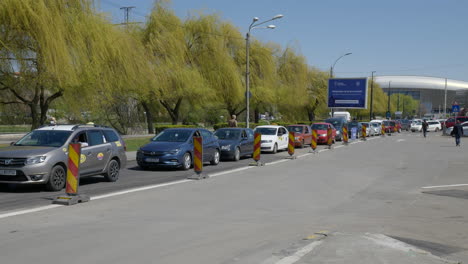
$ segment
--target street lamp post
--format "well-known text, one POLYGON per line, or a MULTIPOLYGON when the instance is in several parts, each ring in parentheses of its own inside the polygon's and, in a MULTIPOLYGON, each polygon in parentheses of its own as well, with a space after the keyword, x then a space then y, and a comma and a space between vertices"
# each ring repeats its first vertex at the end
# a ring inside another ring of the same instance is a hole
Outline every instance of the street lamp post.
POLYGON ((391 85, 391 81, 389 81, 388 92, 388 99, 387 114, 387 120, 390 120, 391 119, 390 104, 390 99, 391 95, 390 93, 391 85))
POLYGON ((250 102, 249 104, 250 98, 250 87, 249 78, 250 74, 249 67, 249 63, 250 41, 250 33, 252 29, 260 28, 269 29, 274 29, 277 27, 274 25, 269 25, 265 27, 258 27, 263 24, 264 24, 273 20, 279 19, 283 17, 283 15, 279 14, 268 20, 262 22, 258 22, 259 18, 258 17, 254 17, 252 22, 249 27, 248 31, 246 34, 246 70, 245 74, 246 90, 246 127, 249 128, 250 102))
POLYGON ((377 71, 372 71, 371 74, 371 90, 370 107, 370 120, 374 119, 373 118, 373 89, 374 77, 374 73, 377 71))
MULTIPOLYGON (((347 53, 345 54, 344 54, 337 59, 336 60, 333 64, 330 69, 330 79, 334 77, 333 74, 333 70, 337 62, 343 57, 349 55, 353 54, 351 53, 347 53)), ((332 118, 334 114, 334 113, 333 109, 332 107, 331 112, 332 118)))

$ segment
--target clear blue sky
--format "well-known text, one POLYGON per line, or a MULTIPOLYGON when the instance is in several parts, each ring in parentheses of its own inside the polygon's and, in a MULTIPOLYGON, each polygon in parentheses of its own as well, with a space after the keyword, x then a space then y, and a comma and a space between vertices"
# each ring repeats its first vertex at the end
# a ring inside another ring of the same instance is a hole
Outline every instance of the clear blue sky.
MULTIPOLYGON (((468 1, 462 0, 234 0, 172 0, 172 8, 183 20, 188 14, 201 11, 206 14, 217 13, 221 18, 234 24, 244 35, 254 16, 266 20, 277 14, 283 14, 284 18, 273 21, 277 28, 273 30, 254 30, 252 36, 262 41, 273 41, 285 47, 289 45, 295 48, 307 58, 308 64, 323 70, 329 70, 335 59, 348 52, 354 53, 339 60, 334 69, 336 77, 361 77, 370 76, 370 71, 376 71, 376 75, 418 75, 440 77, 468 81, 468 1)), ((123 12, 119 6, 135 6, 130 15, 130 20, 144 22, 153 5, 153 0, 97 0, 99 10, 110 14, 112 21, 118 23, 123 21, 123 12)))

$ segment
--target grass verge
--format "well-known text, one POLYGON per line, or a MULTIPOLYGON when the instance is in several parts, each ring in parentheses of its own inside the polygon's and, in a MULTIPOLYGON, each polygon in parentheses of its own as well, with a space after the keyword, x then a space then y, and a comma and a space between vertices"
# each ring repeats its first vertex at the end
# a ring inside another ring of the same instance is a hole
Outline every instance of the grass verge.
POLYGON ((124 140, 126 144, 127 148, 127 151, 137 151, 139 148, 140 147, 148 143, 149 143, 149 141, 153 136, 149 136, 145 137, 129 138, 125 138, 124 140))

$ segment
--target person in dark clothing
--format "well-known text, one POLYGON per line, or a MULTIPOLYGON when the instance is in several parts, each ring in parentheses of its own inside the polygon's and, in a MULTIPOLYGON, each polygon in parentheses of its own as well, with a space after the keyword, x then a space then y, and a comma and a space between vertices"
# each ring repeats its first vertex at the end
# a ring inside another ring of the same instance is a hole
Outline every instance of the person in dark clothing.
POLYGON ((427 132, 428 124, 426 120, 425 119, 422 123, 422 129, 424 137, 426 137, 427 132))
POLYGON ((455 138, 455 140, 456 146, 460 146, 460 139, 464 132, 463 131, 463 127, 461 125, 459 120, 457 120, 456 124, 455 124, 451 133, 455 138))

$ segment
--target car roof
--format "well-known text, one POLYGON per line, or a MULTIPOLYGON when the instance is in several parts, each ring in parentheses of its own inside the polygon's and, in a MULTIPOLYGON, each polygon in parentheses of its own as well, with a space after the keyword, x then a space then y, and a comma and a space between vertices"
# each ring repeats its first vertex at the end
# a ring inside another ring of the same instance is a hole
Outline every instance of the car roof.
POLYGON ((217 129, 217 131, 220 130, 240 130, 249 129, 250 131, 250 128, 234 127, 225 127, 217 129))
POLYGON ((76 129, 76 125, 49 125, 51 126, 46 126, 36 129, 37 130, 51 130, 68 131, 72 131, 76 129))
POLYGON ((274 125, 262 125, 260 126, 255 127, 258 128, 277 128, 282 127, 284 126, 274 125))

